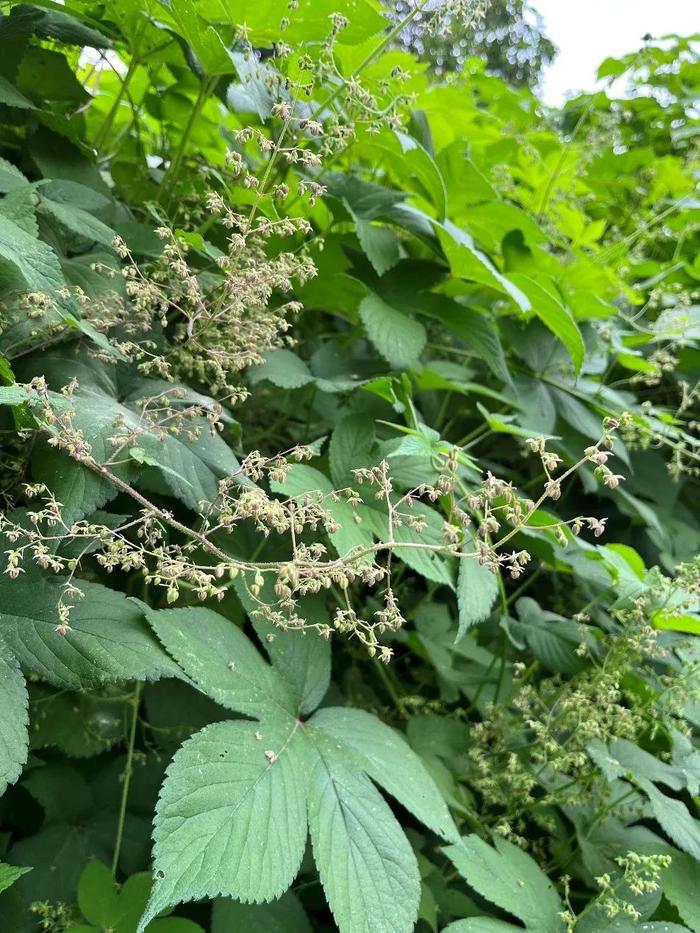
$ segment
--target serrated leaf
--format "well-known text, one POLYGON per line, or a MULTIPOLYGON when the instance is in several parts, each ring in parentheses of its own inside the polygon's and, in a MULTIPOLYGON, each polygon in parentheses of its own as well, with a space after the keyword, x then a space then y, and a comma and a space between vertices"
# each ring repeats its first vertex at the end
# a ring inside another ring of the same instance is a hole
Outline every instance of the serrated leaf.
POLYGON ((471 237, 449 220, 442 224, 436 224, 440 243, 447 258, 452 272, 455 276, 491 287, 510 296, 523 311, 530 310, 531 305, 527 296, 509 278, 500 273, 484 253, 477 249, 471 237))
POLYGON ((278 387, 289 389, 297 389, 315 380, 306 363, 290 350, 284 349, 270 351, 266 356, 264 363, 252 368, 249 373, 250 380, 254 385, 263 380, 267 380, 278 387))
POLYGON ((700 822, 692 817, 687 807, 682 801, 666 796, 659 791, 652 782, 645 778, 636 778, 634 783, 643 790, 649 799, 654 817, 664 831, 677 846, 700 861, 700 822))
POLYGON ((371 529, 366 523, 356 524, 355 519, 355 511, 341 496, 336 502, 331 495, 334 488, 330 480, 318 470, 305 464, 293 464, 284 482, 272 481, 270 485, 272 491, 290 498, 304 498, 308 496, 314 501, 319 501, 331 515, 338 526, 338 530, 330 533, 329 537, 339 556, 345 556, 354 550, 370 547, 373 542, 371 529))
POLYGON ((555 294, 553 283, 548 287, 549 283, 543 283, 522 273, 511 273, 511 278, 527 296, 534 312, 551 332, 562 342, 570 356, 576 372, 580 372, 585 356, 585 345, 579 328, 572 314, 555 294))
POLYGON ((31 235, 9 219, 0 214, 0 259, 5 263, 9 263, 15 268, 31 291, 53 293, 65 283, 56 254, 47 244, 31 235))
POLYGON ((161 643, 182 669, 201 690, 217 702, 228 708, 250 716, 260 716, 264 714, 293 715, 297 712, 298 700, 291 688, 280 679, 237 625, 212 610, 203 607, 157 610, 144 606, 145 615, 161 643))
POLYGON ((309 733, 318 756, 309 775, 309 827, 315 859, 323 887, 340 933, 412 933, 417 919, 420 890, 418 867, 412 850, 393 814, 367 777, 357 770, 354 758, 338 748, 336 741, 318 730, 309 733))
POLYGON ((663 892, 667 900, 676 907, 681 918, 693 933, 700 933, 700 911, 698 911, 698 893, 700 889, 700 865, 697 860, 685 854, 675 853, 672 857, 671 868, 663 874, 663 892))
POLYGON ((31 866, 27 867, 11 865, 0 861, 0 893, 8 888, 21 876, 32 870, 31 866))
POLYGON ((359 307, 359 313, 370 340, 380 354, 396 369, 406 369, 416 364, 428 338, 425 329, 421 323, 389 305, 376 295, 372 294, 363 299, 359 307))
POLYGON ((28 740, 28 700, 26 684, 17 662, 5 643, 0 639, 0 796, 4 793, 7 786, 15 782, 20 775, 27 758, 28 740))
POLYGON ((39 203, 39 209, 45 214, 56 220, 60 226, 72 233, 105 246, 111 247, 116 232, 87 211, 75 205, 60 203, 48 197, 42 197, 39 203))
MULTIPOLYGON (((258 637, 276 672, 288 682, 298 700, 300 714, 305 715, 313 711, 320 704, 328 689, 331 671, 331 646, 329 640, 321 637, 313 629, 308 632, 294 630, 286 631, 260 619, 255 611, 257 606, 243 578, 240 574, 234 584, 238 597, 249 616, 258 637)), ((329 614, 322 597, 308 596, 298 600, 296 613, 309 625, 329 625, 329 614)), ((273 581, 268 576, 257 598, 272 605, 276 600, 273 581)))
POLYGON ((354 483, 353 469, 367 467, 371 461, 370 454, 375 441, 373 426, 364 415, 349 415, 338 420, 332 435, 329 447, 329 462, 332 479, 338 488, 343 488, 354 483))
POLYGON ((64 636, 57 633, 58 615, 57 607, 63 591, 61 577, 44 577, 31 567, 14 581, 5 575, 0 576, 0 633, 23 666, 55 686, 75 690, 135 679, 153 680, 165 676, 179 676, 181 671, 163 650, 149 630, 139 609, 122 594, 95 583, 78 580, 72 581, 84 592, 84 598, 76 602, 71 614, 71 627, 64 636))
POLYGON ((346 707, 322 709, 315 713, 310 723, 346 746, 358 759, 359 764, 369 776, 425 825, 448 841, 458 839, 459 835, 441 794, 422 762, 401 735, 366 711, 346 707))
POLYGON ((396 265, 400 258, 399 239, 389 228, 373 224, 366 220, 357 219, 355 224, 356 232, 362 248, 377 274, 381 276, 396 265))
POLYGON ((498 576, 490 571, 487 566, 479 564, 477 560, 469 558, 460 560, 457 585, 458 619, 458 629, 456 640, 461 639, 471 627, 483 621, 488 617, 499 594, 498 576))
POLYGON ((564 907, 552 883, 529 855, 504 839, 496 837, 494 848, 475 835, 463 837, 459 844, 450 846, 444 850, 462 876, 475 891, 511 915, 523 921, 528 930, 538 933, 563 933, 564 925, 559 915, 564 907))
POLYGON ((212 914, 212 933, 231 933, 234 929, 247 933, 311 933, 311 926, 305 911, 296 895, 290 891, 278 900, 263 905, 245 904, 226 899, 217 899, 214 903, 212 914))
POLYGON ((0 193, 7 193, 25 187, 29 185, 29 181, 15 165, 4 158, 0 158, 0 193))
POLYGON ((261 723, 227 722, 210 725, 183 744, 173 759, 161 791, 154 824, 154 887, 146 910, 138 926, 139 933, 164 908, 186 900, 222 896, 255 902, 276 899, 290 886, 299 869, 307 837, 305 788, 308 771, 308 743, 299 723, 288 717, 261 723))
POLYGON ((486 917, 473 917, 466 919, 457 921, 445 927, 443 933, 514 933, 522 928, 498 919, 486 917))

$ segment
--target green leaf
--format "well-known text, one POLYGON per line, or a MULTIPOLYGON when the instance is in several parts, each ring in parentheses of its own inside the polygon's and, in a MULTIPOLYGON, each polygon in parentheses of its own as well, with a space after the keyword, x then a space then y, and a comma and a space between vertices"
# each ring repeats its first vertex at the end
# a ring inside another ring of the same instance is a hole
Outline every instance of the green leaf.
POLYGON ((161 791, 154 824, 154 888, 148 905, 138 927, 140 933, 162 909, 186 900, 222 896, 255 902, 276 899, 290 886, 299 869, 307 837, 305 790, 308 774, 308 742, 299 723, 288 717, 259 723, 227 722, 212 724, 184 743, 173 759, 161 791))
POLYGON ((15 223, 0 214, 0 278, 2 273, 2 265, 9 264, 19 274, 29 290, 51 294, 64 285, 64 281, 57 256, 47 244, 37 239, 15 223))
POLYGON ((0 193, 6 193, 29 186, 28 180, 15 165, 3 158, 0 158, 0 193))
POLYGON ((649 799, 654 816, 663 830, 676 845, 693 857, 696 861, 700 861, 700 822, 692 817, 686 805, 681 801, 667 796, 661 793, 652 782, 645 778, 635 778, 634 783, 643 790, 649 799))
POLYGON ((354 756, 343 753, 334 739, 316 729, 308 733, 318 755, 307 778, 309 785, 309 827, 315 859, 326 896, 340 933, 412 933, 417 919, 420 893, 419 874, 414 854, 394 816, 368 778, 358 771, 354 756))
POLYGON ((355 227, 357 235, 363 250, 378 275, 382 275, 398 263, 400 257, 399 240, 393 232, 386 227, 373 224, 365 220, 357 219, 355 227))
POLYGON ((445 927, 443 933, 514 933, 522 928, 495 918, 483 917, 473 917, 466 919, 457 921, 445 927))
POLYGON ((36 109, 33 103, 28 99, 6 78, 0 75, 0 103, 4 104, 10 107, 21 109, 32 110, 36 109))
POLYGON ((385 303, 379 296, 372 294, 361 300, 359 313, 370 340, 381 355, 396 369, 406 369, 418 363, 427 339, 426 333, 422 324, 385 303))
POLYGON ((105 246, 110 247, 115 236, 115 231, 86 211, 76 206, 57 202, 48 197, 42 197, 39 204, 40 211, 56 220, 59 225, 72 233, 105 246))
POLYGON ((101 696, 84 692, 74 693, 53 690, 44 684, 31 684, 30 689, 30 716, 31 728, 30 743, 32 749, 55 747, 69 757, 84 758, 99 754, 124 738, 126 703, 121 703, 113 696, 101 696))
MULTIPOLYGON (((299 711, 303 716, 314 710, 321 702, 328 689, 331 671, 331 646, 328 640, 320 637, 316 632, 286 631, 260 619, 256 612, 256 601, 252 596, 243 575, 239 575, 234 582, 236 592, 276 672, 288 682, 299 702, 299 711)), ((309 624, 328 625, 328 611, 321 596, 307 596, 298 601, 296 613, 309 624)), ((275 603, 274 584, 268 576, 257 599, 270 604, 275 603)))
POLYGON ((305 464, 293 464, 283 484, 273 480, 270 485, 272 491, 290 498, 305 498, 309 496, 312 500, 319 501, 331 515, 338 526, 338 530, 328 535, 339 556, 346 556, 353 550, 367 548, 373 544, 372 529, 364 523, 357 524, 355 520, 355 510, 341 497, 335 502, 331 495, 334 487, 330 480, 319 471, 305 464))
POLYGON ((349 415, 338 420, 332 435, 329 447, 329 462, 332 479, 338 489, 355 484, 353 469, 367 467, 371 462, 371 452, 375 441, 374 428, 364 415, 349 415))
POLYGON ((144 606, 145 615, 161 643, 182 669, 203 692, 222 705, 237 712, 252 716, 268 713, 295 715, 298 708, 298 698, 291 689, 264 660, 253 644, 237 625, 212 610, 203 607, 157 610, 144 606))
POLYGON ((498 574, 492 573, 487 566, 479 564, 477 559, 460 559, 457 586, 458 618, 459 622, 456 640, 459 641, 471 627, 482 622, 488 617, 499 594, 498 574))
POLYGON ((250 369, 249 376, 250 380, 254 385, 263 380, 267 380, 278 387, 289 389, 297 389, 315 380, 306 363, 290 350, 284 349, 270 351, 266 356, 265 362, 250 369))
POLYGON ((7 648, 4 642, 0 639, 0 708, 3 712, 0 716, 0 795, 4 794, 8 784, 13 784, 22 772, 22 768, 27 759, 27 749, 29 742, 27 730, 29 719, 27 712, 27 687, 17 662, 7 648))
POLYGON ((58 615, 57 609, 65 580, 55 576, 44 577, 30 565, 15 581, 4 575, 0 579, 0 633, 23 666, 55 686, 75 690, 135 679, 153 680, 163 676, 178 676, 180 671, 158 644, 146 625, 139 609, 123 595, 101 585, 80 580, 72 581, 84 594, 71 611, 71 627, 64 636, 57 633, 58 615))
POLYGON ((585 347, 582 335, 573 316, 556 295, 554 285, 544 277, 545 284, 522 273, 511 273, 512 280, 527 296, 534 312, 551 332, 560 339, 569 354, 577 374, 581 369, 585 356, 585 347))
POLYGON ((377 783, 425 825, 448 841, 455 841, 459 835, 441 794, 421 761, 402 736, 368 712, 345 707, 320 709, 310 720, 312 724, 340 742, 356 756, 360 767, 377 783))
POLYGON ((663 884, 664 897, 676 907, 682 920, 693 933, 700 933, 700 912, 698 912, 698 892, 700 888, 700 865, 697 860, 685 854, 674 853, 670 869, 664 873, 663 884))
POLYGON ((563 933, 564 925, 558 914, 564 909, 552 883, 529 855, 502 838, 495 837, 495 849, 474 834, 463 838, 459 844, 447 847, 445 851, 461 875, 475 891, 505 911, 523 921, 527 929, 536 933, 563 933))
POLYGON ((201 16, 196 3, 191 0, 170 0, 166 3, 160 0, 161 12, 174 26, 176 31, 189 45, 194 56, 190 60, 196 72, 202 77, 211 77, 219 75, 233 74, 235 70, 230 53, 216 28, 201 16))
POLYGON ((21 876, 32 870, 32 867, 27 867, 11 865, 0 861, 0 893, 8 888, 21 876))
POLYGON ((476 248, 471 237, 448 220, 444 225, 438 225, 438 238, 449 263, 453 275, 493 288, 510 296, 523 311, 529 311, 531 306, 528 297, 507 277, 500 273, 486 255, 476 248))
POLYGON ((234 929, 247 933, 312 933, 311 925, 304 909, 295 894, 288 892, 278 900, 264 905, 243 904, 227 899, 217 899, 214 903, 212 915, 212 933, 231 933, 234 929))
POLYGON ((113 921, 118 909, 119 897, 110 871, 104 863, 95 860, 88 863, 81 875, 78 887, 78 906, 85 919, 99 928, 108 928, 113 926, 113 921))

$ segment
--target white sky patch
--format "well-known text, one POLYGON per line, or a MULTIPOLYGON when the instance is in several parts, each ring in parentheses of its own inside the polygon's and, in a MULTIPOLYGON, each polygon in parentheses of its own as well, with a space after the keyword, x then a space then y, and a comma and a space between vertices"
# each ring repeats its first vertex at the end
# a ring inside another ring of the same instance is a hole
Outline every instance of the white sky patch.
POLYGON ((656 37, 669 33, 688 35, 700 32, 700 3, 696 0, 578 0, 534 0, 533 5, 541 14, 545 22, 546 33, 560 50, 556 59, 544 72, 542 91, 545 102, 554 106, 561 104, 569 92, 581 90, 588 91, 596 89, 595 73, 598 66, 606 57, 619 57, 642 47, 642 36, 648 33, 656 37))

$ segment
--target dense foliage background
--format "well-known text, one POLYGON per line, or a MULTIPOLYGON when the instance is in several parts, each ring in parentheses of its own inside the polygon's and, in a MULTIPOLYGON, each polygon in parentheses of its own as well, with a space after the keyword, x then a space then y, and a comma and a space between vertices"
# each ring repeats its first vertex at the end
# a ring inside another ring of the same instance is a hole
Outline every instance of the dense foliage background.
POLYGON ((600 76, 628 83, 624 98, 584 94, 549 112, 528 88, 552 51, 540 33, 523 40, 535 53, 497 60, 464 57, 463 37, 491 35, 478 4, 404 4, 397 13, 378 0, 262 0, 252 5, 200 0, 71 0, 0 4, 0 480, 3 497, 0 602, 0 924, 1 930, 141 933, 256 931, 613 933, 700 931, 698 567, 699 369, 698 38, 671 37, 601 66, 600 76), (457 70, 445 76, 437 57, 450 36, 459 38, 457 70))

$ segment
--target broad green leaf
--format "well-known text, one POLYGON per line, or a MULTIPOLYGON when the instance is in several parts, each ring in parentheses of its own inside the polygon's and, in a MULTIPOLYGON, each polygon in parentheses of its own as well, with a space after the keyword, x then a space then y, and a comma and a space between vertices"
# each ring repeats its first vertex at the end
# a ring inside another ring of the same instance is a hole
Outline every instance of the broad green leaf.
POLYGON ((315 380, 305 362, 289 349, 278 349, 266 354, 265 362, 252 368, 249 373, 249 378, 254 385, 265 379, 279 387, 289 389, 297 389, 315 380))
POLYGON ((33 103, 19 91, 15 85, 0 74, 0 103, 15 108, 26 110, 32 110, 36 109, 33 103))
POLYGON ((373 427, 364 415, 348 415, 338 420, 332 435, 329 447, 329 462, 332 479, 338 488, 352 486, 355 481, 352 470, 367 467, 371 462, 371 453, 375 440, 373 427))
POLYGON ((27 185, 9 192, 0 202, 0 214, 14 223, 31 236, 38 237, 38 226, 34 210, 39 199, 32 185, 27 185))
POLYGON ((64 690, 56 691, 43 684, 31 684, 30 689, 30 718, 31 726, 30 743, 32 749, 55 747, 69 757, 84 758, 99 754, 124 738, 126 703, 121 703, 113 696, 108 695, 104 697, 88 692, 72 693, 64 690))
POLYGON ((7 193, 28 186, 28 180, 14 164, 0 157, 0 193, 7 193))
POLYGON ((295 894, 288 892, 278 900, 267 904, 258 905, 241 903, 228 899, 219 898, 214 903, 212 915, 212 933, 231 933, 234 929, 247 933, 312 933, 311 925, 304 909, 295 894))
POLYGON ((364 521, 359 524, 355 521, 356 512, 342 496, 335 501, 332 495, 334 487, 330 480, 319 471, 305 464, 294 464, 284 482, 280 483, 276 481, 270 483, 272 491, 290 498, 304 498, 308 496, 313 500, 319 501, 331 515, 339 527, 337 531, 331 533, 329 537, 339 556, 344 556, 355 550, 365 549, 373 544, 372 530, 364 521))
POLYGON ((252 643, 237 625, 210 609, 199 607, 176 609, 154 610, 144 606, 146 617, 161 643, 186 674, 203 692, 225 707, 250 716, 259 716, 267 713, 294 715, 298 707, 298 698, 265 661, 252 643))
POLYGON ((523 921, 527 929, 536 933, 564 933, 564 925, 559 915, 563 908, 562 903, 552 883, 528 854, 502 838, 495 837, 495 849, 474 834, 463 838, 460 844, 448 846, 445 851, 461 875, 475 891, 511 915, 523 921))
POLYGON ((569 355, 577 373, 581 370, 585 356, 585 347, 581 333, 571 313, 556 295, 553 283, 540 281, 522 273, 512 273, 511 278, 528 298, 534 312, 551 332, 561 340, 569 355))
POLYGON ((498 574, 494 573, 486 566, 479 563, 476 559, 469 558, 460 560, 459 566, 457 588, 458 618, 459 622, 456 640, 459 641, 471 627, 482 622, 488 617, 499 594, 498 574))
POLYGON ((113 922, 118 909, 119 897, 110 871, 104 863, 95 860, 87 864, 81 875, 78 887, 78 905, 84 918, 99 928, 108 928, 113 926, 113 922))
POLYGON ((425 825, 448 841, 455 841, 459 835, 441 794, 420 759, 401 735, 366 711, 345 707, 320 709, 310 720, 311 724, 333 737, 349 749, 357 758, 359 764, 369 776, 425 825))
POLYGON ((700 889, 700 865, 696 859, 682 853, 674 853, 670 869, 663 874, 663 889, 664 895, 675 907, 686 926, 695 933, 700 933, 700 911, 698 911, 698 893, 700 889))
POLYGON ((686 805, 681 801, 667 796, 661 793, 652 782, 645 778, 635 778, 634 783, 643 790, 649 799, 654 816, 668 837, 680 848, 692 856, 696 861, 700 861, 700 822, 691 815, 686 805))
POLYGON ((0 796, 4 793, 8 785, 14 783, 20 775, 27 758, 28 738, 28 701, 26 684, 17 662, 3 641, 0 641, 0 796))
POLYGON ((0 862, 0 893, 8 888, 21 876, 32 870, 31 867, 27 867, 11 865, 4 862, 0 862))
POLYGON ((71 613, 70 628, 64 636, 57 632, 58 616, 57 607, 62 594, 62 578, 55 576, 43 576, 31 566, 14 581, 5 575, 0 578, 0 633, 23 666, 55 686, 76 690, 135 679, 151 680, 166 676, 179 676, 180 670, 162 649, 149 630, 139 609, 122 594, 95 583, 73 580, 85 597, 76 601, 71 613))
POLYGON ((412 933, 417 919, 420 890, 418 869, 414 854, 393 814, 370 781, 357 769, 354 756, 343 753, 336 740, 315 729, 308 734, 317 756, 307 777, 309 800, 309 827, 315 860, 326 896, 340 933, 412 933))
POLYGON ((362 248, 377 274, 381 276, 398 263, 400 257, 399 240, 393 232, 386 227, 377 225, 362 219, 356 219, 356 232, 362 248))
MULTIPOLYGON (((277 672, 292 688, 294 696, 299 698, 299 712, 303 715, 310 713, 319 705, 328 689, 331 671, 331 646, 329 640, 320 637, 314 629, 307 633, 296 630, 286 631, 260 619, 256 613, 256 600, 252 597, 243 577, 239 574, 234 584, 238 597, 249 616, 265 651, 277 672)), ((323 598, 319 596, 308 596, 298 600, 297 613, 306 623, 325 625, 329 624, 329 613, 323 598)), ((262 588, 258 598, 270 604, 275 602, 273 582, 269 577, 262 588)))
POLYGON ((29 290, 51 294, 64 285, 64 281, 57 256, 47 244, 37 239, 7 218, 0 214, 0 277, 2 277, 1 266, 8 264, 16 270, 29 290))
POLYGON ((306 789, 309 769, 309 743, 299 722, 287 716, 260 723, 224 722, 211 725, 184 743, 173 759, 161 791, 154 824, 154 886, 149 903, 138 927, 140 933, 162 909, 183 901, 223 895, 245 901, 257 902, 276 899, 290 886, 299 869, 307 837, 306 789))
POLYGON ((87 211, 77 206, 58 202, 48 197, 42 197, 39 204, 39 209, 57 221, 60 226, 72 233, 106 246, 111 247, 116 232, 87 211))
POLYGON ((453 275, 493 288, 510 296, 523 312, 530 310, 531 305, 527 296, 507 277, 500 273, 484 253, 477 249, 471 237, 451 222, 446 220, 445 224, 437 226, 438 238, 449 263, 453 275))
POLYGON ((417 364, 427 339, 425 329, 421 323, 385 303, 379 296, 372 294, 363 299, 359 308, 359 313, 370 340, 380 354, 396 369, 405 369, 417 364))
MULTIPOLYGON (((200 432, 198 437, 190 442, 184 434, 158 433, 142 417, 140 399, 156 398, 176 387, 157 380, 134 378, 122 381, 107 367, 84 361, 69 351, 55 351, 42 359, 42 369, 53 388, 59 389, 74 377, 78 379, 79 387, 74 396, 75 424, 91 447, 94 458, 99 464, 117 460, 110 470, 123 481, 132 482, 138 477, 136 461, 115 454, 114 438, 136 433, 139 442, 128 444, 142 451, 141 459, 164 465, 163 480, 170 492, 192 509, 197 510, 200 501, 211 501, 217 497, 219 478, 236 473, 239 463, 222 436, 212 433, 204 418, 193 418, 192 427, 200 432)), ((104 505, 117 495, 118 489, 108 480, 51 448, 42 447, 35 459, 35 477, 45 483, 64 506, 63 514, 66 521, 77 521, 104 505)), ((174 405, 205 404, 206 396, 187 397, 174 405)))

